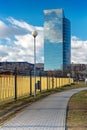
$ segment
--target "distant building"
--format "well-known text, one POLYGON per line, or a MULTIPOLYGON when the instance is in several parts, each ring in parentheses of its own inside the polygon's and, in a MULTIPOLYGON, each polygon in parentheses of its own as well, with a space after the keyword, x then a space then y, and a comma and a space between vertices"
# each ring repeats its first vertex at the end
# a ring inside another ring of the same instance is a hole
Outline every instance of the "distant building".
POLYGON ((36 69, 42 71, 44 71, 44 64, 42 63, 36 63, 36 69))
POLYGON ((44 75, 44 64, 42 63, 36 63, 36 74, 37 76, 41 74, 42 75, 44 75))
POLYGON ((72 77, 77 77, 78 75, 79 79, 81 77, 87 77, 87 64, 77 64, 73 63, 75 64, 71 64, 71 73, 72 77))
POLYGON ((64 12, 63 9, 52 9, 50 10, 44 10, 44 69, 47 70, 62 70, 63 68, 67 68, 71 63, 71 36, 70 21, 64 16, 64 12))
MULTIPOLYGON (((33 64, 26 62, 0 62, 0 73, 11 74, 15 72, 15 68, 16 69, 18 74, 29 75, 31 70, 32 72, 32 76, 33 74, 34 68, 34 64, 33 64)), ((44 70, 44 64, 42 63, 36 63, 36 71, 37 73, 35 74, 39 74, 39 72, 44 70)))
POLYGON ((27 62, 0 62, 0 73, 8 73, 6 72, 11 73, 9 72, 14 73, 16 67, 17 71, 17 73, 22 74, 20 73, 24 73, 29 74, 29 71, 32 70, 33 70, 34 66, 35 65, 27 62))

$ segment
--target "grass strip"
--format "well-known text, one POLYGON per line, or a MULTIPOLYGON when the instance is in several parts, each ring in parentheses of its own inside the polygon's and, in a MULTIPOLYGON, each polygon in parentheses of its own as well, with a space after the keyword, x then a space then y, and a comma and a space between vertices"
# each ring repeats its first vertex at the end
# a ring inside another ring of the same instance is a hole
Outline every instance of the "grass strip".
POLYGON ((67 122, 67 124, 68 130, 87 130, 87 90, 83 91, 82 91, 72 96, 69 102, 68 107, 67 122))

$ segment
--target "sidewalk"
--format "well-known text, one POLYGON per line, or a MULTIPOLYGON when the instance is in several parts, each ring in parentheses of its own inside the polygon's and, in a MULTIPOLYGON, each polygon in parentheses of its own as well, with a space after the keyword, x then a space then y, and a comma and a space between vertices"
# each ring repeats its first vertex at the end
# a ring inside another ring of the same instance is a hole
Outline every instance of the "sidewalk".
POLYGON ((29 106, 30 107, 25 108, 25 110, 20 113, 14 118, 4 124, 4 126, 0 127, 0 130, 65 130, 66 128, 65 129, 66 123, 66 114, 67 104, 71 96, 76 93, 83 90, 87 90, 87 88, 80 88, 78 89, 68 90, 68 91, 57 93, 49 96, 34 103, 29 106))

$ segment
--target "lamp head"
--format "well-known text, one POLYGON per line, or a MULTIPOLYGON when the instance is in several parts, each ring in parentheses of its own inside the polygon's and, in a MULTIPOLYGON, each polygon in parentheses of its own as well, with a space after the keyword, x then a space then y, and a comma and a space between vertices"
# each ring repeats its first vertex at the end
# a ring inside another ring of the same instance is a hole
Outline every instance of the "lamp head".
POLYGON ((33 37, 35 38, 38 34, 38 32, 37 31, 33 31, 32 34, 33 37))

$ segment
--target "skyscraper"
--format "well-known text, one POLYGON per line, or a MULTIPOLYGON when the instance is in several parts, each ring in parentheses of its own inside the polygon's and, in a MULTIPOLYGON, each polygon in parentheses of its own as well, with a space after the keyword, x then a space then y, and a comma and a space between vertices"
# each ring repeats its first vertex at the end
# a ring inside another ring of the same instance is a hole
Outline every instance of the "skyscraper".
POLYGON ((44 10, 44 69, 47 70, 60 70, 69 65, 70 65, 71 61, 71 40, 70 36, 71 38, 70 27, 70 21, 66 18, 65 18, 63 9, 59 8, 61 9, 54 9, 48 10, 44 10))

